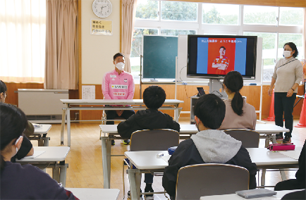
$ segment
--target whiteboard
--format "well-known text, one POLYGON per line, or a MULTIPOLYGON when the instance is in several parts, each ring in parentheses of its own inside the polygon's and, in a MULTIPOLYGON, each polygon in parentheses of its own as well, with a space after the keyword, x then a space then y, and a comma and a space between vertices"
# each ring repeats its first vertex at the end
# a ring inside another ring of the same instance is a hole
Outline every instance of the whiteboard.
MULTIPOLYGON (((187 55, 188 39, 187 41, 188 36, 186 35, 179 35, 178 38, 178 48, 177 69, 177 75, 176 79, 178 83, 183 82, 206 82, 209 80, 206 78, 188 78, 187 75, 187 55)), ((255 80, 244 80, 244 84, 247 85, 251 83, 255 83, 258 85, 260 85, 262 81, 262 73, 261 75, 262 67, 262 38, 258 38, 257 43, 257 56, 256 65, 255 80)))

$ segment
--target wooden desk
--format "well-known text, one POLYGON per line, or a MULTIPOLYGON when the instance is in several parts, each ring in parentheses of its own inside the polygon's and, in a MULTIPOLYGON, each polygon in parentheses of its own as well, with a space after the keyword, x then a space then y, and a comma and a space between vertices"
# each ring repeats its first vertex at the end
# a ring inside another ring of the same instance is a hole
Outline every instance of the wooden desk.
POLYGON ((120 190, 118 189, 108 189, 90 188, 64 188, 67 190, 71 191, 74 195, 75 196, 81 200, 116 200, 118 197, 120 190))
MULTIPOLYGON (((71 146, 71 142, 70 121, 70 110, 119 110, 117 109, 124 110, 145 110, 146 108, 144 104, 142 99, 138 99, 126 100, 127 99, 119 100, 111 100, 99 99, 93 100, 73 99, 61 99, 61 102, 66 105, 63 109, 62 117, 61 138, 61 144, 64 144, 64 136, 65 118, 66 115, 67 119, 67 134, 68 146, 71 146), (105 107, 105 105, 116 105, 129 106, 127 107, 105 107)), ((159 110, 174 110, 174 120, 178 121, 181 109, 179 106, 180 103, 184 103, 185 102, 180 100, 174 99, 166 99, 163 105, 159 110)))
MULTIPOLYGON (((245 198, 241 197, 236 194, 223 194, 225 195, 220 195, 204 196, 200 197, 200 200, 218 200, 222 199, 231 200, 245 200, 245 198)), ((279 200, 284 196, 289 193, 299 191, 301 190, 285 190, 283 191, 277 191, 276 190, 277 194, 270 197, 264 197, 256 198, 252 198, 252 200, 279 200)))
POLYGON ((47 146, 49 147, 34 147, 34 155, 36 153, 35 152, 44 151, 44 153, 43 153, 38 156, 34 158, 28 157, 26 157, 20 160, 16 160, 16 162, 23 164, 31 164, 38 167, 42 169, 49 167, 53 169, 52 174, 53 179, 54 179, 60 183, 64 186, 66 185, 66 173, 68 165, 65 162, 66 157, 69 151, 70 151, 70 147, 51 147, 47 146))
MULTIPOLYGON (((102 167, 104 179, 104 188, 110 188, 111 160, 111 140, 116 139, 122 139, 118 133, 117 129, 117 125, 99 125, 101 133, 102 157, 102 167)), ((256 127, 255 131, 259 132, 262 136, 266 138, 266 146, 268 146, 270 140, 274 141, 274 143, 276 142, 275 138, 275 134, 279 133, 280 132, 288 132, 289 130, 282 127, 277 126, 273 124, 257 124, 256 127)), ((181 124, 180 127, 181 127, 180 131, 180 135, 181 139, 185 139, 190 137, 193 134, 197 133, 198 131, 195 125, 193 124, 181 124)))
POLYGON ((47 132, 51 129, 52 125, 50 124, 43 124, 35 125, 34 123, 34 134, 30 136, 29 137, 30 140, 38 140, 38 146, 49 146, 49 142, 50 138, 48 137, 47 136, 47 132))
MULTIPOLYGON (((167 151, 128 151, 124 154, 137 169, 128 169, 128 174, 130 182, 131 191, 131 195, 132 199, 138 199, 133 197, 139 197, 140 179, 140 173, 148 171, 163 171, 166 166, 168 166, 168 160, 170 157, 167 151), (160 157, 157 156, 162 153, 166 156, 160 157)), ((279 169, 291 167, 298 167, 298 160, 292 158, 282 154, 279 152, 271 152, 264 148, 248 148, 248 149, 252 162, 256 164, 257 168, 264 169, 279 169)))

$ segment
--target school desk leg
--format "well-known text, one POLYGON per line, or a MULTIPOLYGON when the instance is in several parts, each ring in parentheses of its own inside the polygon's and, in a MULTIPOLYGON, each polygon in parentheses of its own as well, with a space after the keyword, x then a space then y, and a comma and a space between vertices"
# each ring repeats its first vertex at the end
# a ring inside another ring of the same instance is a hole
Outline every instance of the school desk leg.
POLYGON ((265 179, 266 169, 262 169, 261 183, 261 186, 264 186, 265 184, 265 179))
POLYGON ((287 178, 285 172, 282 170, 280 170, 281 177, 283 181, 286 180, 287 180, 287 178))
POLYGON ((49 146, 49 143, 50 137, 44 137, 43 139, 44 143, 43 141, 44 146, 49 146))
POLYGON ((64 162, 66 161, 62 161, 60 165, 60 169, 59 180, 63 187, 67 186, 66 185, 66 174, 68 166, 69 165, 64 162))
POLYGON ((139 174, 139 170, 135 169, 128 169, 128 174, 130 185, 131 200, 138 200, 139 198, 140 193, 139 189, 140 189, 138 186, 138 191, 137 193, 136 179, 136 175, 137 171, 139 174))
POLYGON ((60 183, 59 171, 59 167, 58 164, 55 164, 52 170, 52 173, 53 179, 60 183))
POLYGON ((66 108, 63 108, 62 117, 61 132, 61 145, 65 144, 64 143, 64 136, 65 122, 66 112, 66 108))
POLYGON ((70 122, 70 111, 71 110, 67 109, 67 142, 69 147, 71 147, 71 137, 70 122))
POLYGON ((104 136, 101 137, 102 147, 102 168, 104 180, 104 188, 109 189, 110 187, 110 171, 108 161, 108 154, 110 154, 110 152, 108 152, 108 144, 110 147, 110 142, 111 142, 109 138, 104 136))

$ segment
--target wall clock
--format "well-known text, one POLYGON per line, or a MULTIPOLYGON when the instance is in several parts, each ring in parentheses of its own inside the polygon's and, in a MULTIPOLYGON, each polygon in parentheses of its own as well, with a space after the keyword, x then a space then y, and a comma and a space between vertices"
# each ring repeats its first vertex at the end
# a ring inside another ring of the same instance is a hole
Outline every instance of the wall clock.
POLYGON ((112 12, 112 5, 110 1, 111 0, 94 0, 92 4, 92 9, 95 15, 100 18, 107 18, 112 12))

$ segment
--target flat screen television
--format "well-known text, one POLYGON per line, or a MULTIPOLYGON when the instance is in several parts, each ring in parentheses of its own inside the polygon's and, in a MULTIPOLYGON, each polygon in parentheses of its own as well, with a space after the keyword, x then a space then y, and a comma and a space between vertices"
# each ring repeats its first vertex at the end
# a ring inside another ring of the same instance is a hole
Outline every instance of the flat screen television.
POLYGON ((255 79, 256 67, 257 38, 257 36, 244 36, 222 35, 188 35, 187 62, 187 77, 219 78, 223 78, 230 71, 236 71, 240 72, 244 79, 255 79))

